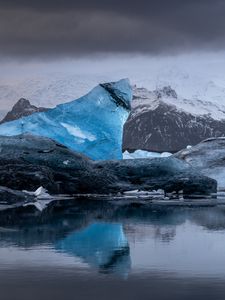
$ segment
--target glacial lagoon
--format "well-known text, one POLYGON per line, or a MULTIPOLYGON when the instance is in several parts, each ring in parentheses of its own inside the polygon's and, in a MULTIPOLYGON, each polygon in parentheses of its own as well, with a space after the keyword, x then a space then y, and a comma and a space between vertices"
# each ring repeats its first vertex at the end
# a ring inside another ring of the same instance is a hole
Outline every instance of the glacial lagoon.
POLYGON ((148 206, 135 203, 111 205, 108 201, 84 199, 65 205, 58 204, 37 217, 31 209, 24 212, 21 220, 17 211, 17 218, 5 220, 0 229, 0 283, 1 299, 7 300, 46 299, 190 299, 224 299, 225 287, 225 208, 224 204, 210 205, 207 200, 198 206, 186 205, 164 205, 148 206), (90 201, 88 207, 86 201, 90 201))

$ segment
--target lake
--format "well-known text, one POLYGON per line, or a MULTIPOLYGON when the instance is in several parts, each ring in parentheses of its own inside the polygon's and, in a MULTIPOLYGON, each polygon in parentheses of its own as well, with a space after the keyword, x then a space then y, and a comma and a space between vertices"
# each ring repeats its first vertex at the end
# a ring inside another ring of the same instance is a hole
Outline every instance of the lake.
POLYGON ((113 208, 99 201, 85 208, 83 204, 65 209, 57 208, 52 214, 50 211, 40 218, 27 217, 25 221, 3 224, 0 229, 0 300, 73 299, 130 299, 225 299, 225 205, 213 206, 164 206, 149 207, 138 205, 119 205, 113 208))

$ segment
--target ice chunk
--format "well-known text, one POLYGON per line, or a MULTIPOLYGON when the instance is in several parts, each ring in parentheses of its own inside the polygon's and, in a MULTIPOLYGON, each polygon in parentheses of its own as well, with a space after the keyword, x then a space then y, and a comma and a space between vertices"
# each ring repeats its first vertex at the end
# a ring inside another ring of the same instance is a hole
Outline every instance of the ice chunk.
POLYGON ((37 190, 33 192, 25 190, 23 190, 24 193, 35 196, 36 197, 36 201, 34 202, 30 202, 26 203, 23 205, 24 207, 29 206, 35 206, 41 213, 53 200, 54 202, 54 197, 51 196, 46 189, 41 186, 37 190))
POLYGON ((37 190, 33 192, 25 190, 23 190, 23 192, 30 195, 34 195, 36 197, 42 197, 42 196, 44 197, 49 196, 48 192, 45 188, 44 189, 41 185, 37 190))
POLYGON ((167 152, 160 153, 156 152, 150 152, 141 150, 137 150, 132 153, 130 153, 127 151, 126 150, 123 154, 123 159, 130 159, 147 158, 164 157, 168 157, 172 155, 171 153, 167 152))
POLYGON ((122 159, 122 142, 123 126, 130 112, 132 96, 132 90, 128 79, 124 79, 117 82, 101 84, 93 89, 90 93, 78 99, 71 102, 59 105, 55 108, 45 112, 37 113, 20 119, 0 125, 0 135, 12 136, 13 135, 18 135, 22 133, 30 133, 51 138, 63 144, 71 149, 84 154, 91 158, 96 160, 107 159, 122 159))
POLYGON ((154 152, 150 152, 141 150, 137 150, 132 153, 131 153, 127 151, 126 150, 123 154, 123 159, 130 159, 145 158, 149 158, 160 157, 160 153, 154 152))
POLYGON ((168 152, 163 152, 162 154, 161 152, 161 157, 167 157, 172 156, 172 153, 168 152))

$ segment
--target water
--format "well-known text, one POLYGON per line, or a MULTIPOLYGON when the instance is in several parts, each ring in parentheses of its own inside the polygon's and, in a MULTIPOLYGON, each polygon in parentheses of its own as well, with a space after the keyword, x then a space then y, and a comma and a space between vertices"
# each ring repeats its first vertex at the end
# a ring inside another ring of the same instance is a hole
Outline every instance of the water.
POLYGON ((112 206, 95 202, 86 209, 84 204, 64 209, 58 207, 54 212, 50 211, 40 218, 27 217, 24 222, 9 223, 0 227, 0 300, 53 299, 153 299, 225 299, 225 209, 224 205, 212 207, 175 207, 165 206, 152 208, 139 205, 124 205, 112 206))

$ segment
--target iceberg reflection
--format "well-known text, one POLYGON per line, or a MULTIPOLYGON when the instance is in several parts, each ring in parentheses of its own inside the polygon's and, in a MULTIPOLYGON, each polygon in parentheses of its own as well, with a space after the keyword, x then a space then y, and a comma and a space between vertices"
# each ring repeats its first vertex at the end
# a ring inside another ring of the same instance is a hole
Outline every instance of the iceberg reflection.
POLYGON ((120 273, 125 276, 129 272, 131 263, 130 258, 129 247, 127 239, 124 233, 122 224, 116 223, 94 223, 86 228, 78 232, 77 231, 70 234, 68 236, 56 243, 56 249, 63 252, 73 256, 80 257, 83 261, 87 263, 91 266, 99 269, 100 272, 113 272, 120 273))

